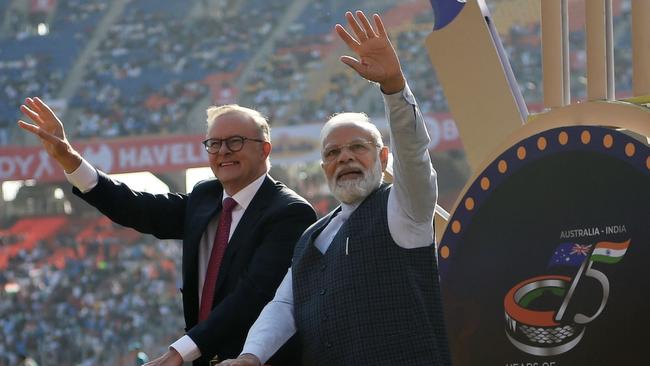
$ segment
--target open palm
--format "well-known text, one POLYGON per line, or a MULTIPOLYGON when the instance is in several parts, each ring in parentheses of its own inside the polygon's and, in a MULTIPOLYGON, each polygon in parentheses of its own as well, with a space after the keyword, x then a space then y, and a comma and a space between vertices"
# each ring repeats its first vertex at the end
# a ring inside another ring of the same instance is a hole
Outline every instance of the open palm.
POLYGON ((375 26, 374 29, 362 11, 356 11, 357 20, 351 12, 345 13, 348 23, 355 36, 354 38, 341 24, 336 24, 336 30, 339 36, 357 56, 358 60, 349 56, 342 56, 341 61, 352 68, 364 78, 381 84, 382 88, 387 87, 403 87, 403 76, 397 55, 388 37, 382 21, 378 14, 373 15, 375 26))
POLYGON ((33 125, 24 121, 18 121, 19 127, 39 137, 43 146, 49 155, 60 163, 68 173, 78 166, 80 158, 74 150, 66 138, 63 126, 61 122, 48 105, 44 103, 41 99, 37 98, 27 98, 24 103, 20 108, 21 112, 33 122, 33 125))

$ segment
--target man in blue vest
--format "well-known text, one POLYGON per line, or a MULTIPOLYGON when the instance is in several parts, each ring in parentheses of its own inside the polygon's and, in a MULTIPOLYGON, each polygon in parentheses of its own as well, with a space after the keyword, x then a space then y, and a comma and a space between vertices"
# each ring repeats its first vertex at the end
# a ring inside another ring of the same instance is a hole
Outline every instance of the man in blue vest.
POLYGON ((435 254, 432 222, 437 196, 437 182, 427 149, 429 140, 421 113, 405 81, 399 61, 378 15, 374 15, 374 28, 362 12, 356 11, 356 17, 348 11, 346 17, 355 37, 351 35, 340 25, 335 25, 338 35, 358 55, 358 60, 345 55, 340 60, 366 79, 378 83, 382 91, 386 108, 394 159, 394 186, 382 184, 382 173, 388 162, 388 148, 384 146, 379 132, 363 113, 346 113, 335 115, 324 126, 321 133, 322 151, 322 166, 332 194, 341 202, 341 206, 309 228, 296 245, 292 266, 279 287, 274 298, 265 308, 249 332, 242 354, 235 360, 224 361, 222 365, 262 365, 296 332, 303 344, 303 365, 353 366, 364 365, 447 365, 451 364, 443 320, 435 254))

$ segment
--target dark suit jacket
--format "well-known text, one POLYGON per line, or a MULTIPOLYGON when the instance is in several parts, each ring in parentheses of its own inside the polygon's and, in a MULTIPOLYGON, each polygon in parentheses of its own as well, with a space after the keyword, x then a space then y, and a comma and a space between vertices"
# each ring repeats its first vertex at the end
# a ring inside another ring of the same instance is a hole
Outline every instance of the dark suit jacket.
MULTIPOLYGON (((202 356, 195 364, 204 365, 217 354, 219 359, 235 358, 241 352, 248 330, 266 304, 273 298, 275 291, 289 267, 294 245, 304 230, 316 220, 316 213, 305 200, 287 187, 267 176, 239 222, 228 244, 220 269, 211 313, 207 321, 197 324, 199 304, 198 295, 198 268, 199 244, 209 222, 222 208, 223 188, 217 179, 199 182, 189 194, 152 194, 134 191, 124 184, 110 179, 99 171, 98 185, 85 194, 74 188, 73 192, 117 223, 163 239, 183 239, 182 273, 183 277, 182 293, 187 334, 199 346, 202 356)), ((280 350, 270 362, 274 366, 293 363, 297 346, 289 341, 284 350, 280 350)))

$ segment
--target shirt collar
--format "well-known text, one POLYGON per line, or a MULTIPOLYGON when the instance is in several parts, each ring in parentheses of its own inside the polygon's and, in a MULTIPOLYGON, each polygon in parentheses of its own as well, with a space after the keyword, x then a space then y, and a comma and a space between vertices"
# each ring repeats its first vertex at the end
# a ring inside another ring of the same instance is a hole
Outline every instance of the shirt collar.
MULTIPOLYGON (((231 197, 245 210, 246 210, 248 206, 263 183, 267 175, 263 174, 258 178, 245 187, 231 197)), ((223 197, 224 201, 227 197, 230 197, 224 189, 223 193, 223 197)))
POLYGON ((343 218, 346 219, 360 206, 361 202, 362 201, 351 204, 348 204, 341 202, 341 210, 338 215, 339 215, 343 218))

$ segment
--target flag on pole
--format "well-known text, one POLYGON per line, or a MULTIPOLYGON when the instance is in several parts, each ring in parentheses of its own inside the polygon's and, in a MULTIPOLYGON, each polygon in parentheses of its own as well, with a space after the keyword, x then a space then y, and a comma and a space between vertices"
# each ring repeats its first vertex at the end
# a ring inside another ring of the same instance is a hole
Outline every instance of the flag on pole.
POLYGON ((630 240, 620 243, 610 242, 601 242, 597 243, 591 255, 590 260, 596 262, 612 264, 619 262, 625 254, 629 246, 630 240))

